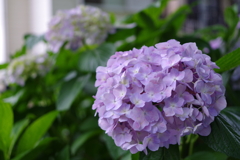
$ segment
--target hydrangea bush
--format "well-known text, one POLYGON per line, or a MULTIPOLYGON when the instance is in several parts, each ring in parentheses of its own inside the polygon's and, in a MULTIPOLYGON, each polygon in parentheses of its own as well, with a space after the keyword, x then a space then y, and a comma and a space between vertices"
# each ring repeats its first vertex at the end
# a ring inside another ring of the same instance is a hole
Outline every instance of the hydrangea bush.
POLYGON ((43 76, 50 70, 52 65, 53 65, 52 61, 48 56, 47 54, 27 54, 14 59, 13 59, 9 65, 3 73, 5 78, 5 84, 11 84, 15 83, 22 86, 26 83, 24 82, 29 78, 35 79, 37 76, 43 76))
MULTIPOLYGON (((61 11, 61 15, 53 18, 54 29, 49 33, 61 38, 45 42, 53 49, 58 50, 57 54, 50 53, 42 58, 33 58, 27 53, 46 36, 37 36, 29 34, 24 37, 25 42, 21 49, 11 56, 11 61, 0 65, 0 129, 5 132, 0 132, 0 159, 6 160, 13 159, 25 160, 60 159, 89 159, 146 160, 165 159, 169 160, 216 159, 221 160, 240 159, 240 122, 239 79, 240 52, 239 45, 240 31, 236 26, 239 20, 236 7, 226 8, 224 17, 226 24, 222 25, 205 27, 190 33, 185 33, 182 27, 192 8, 188 5, 184 5, 168 16, 163 13, 168 4, 168 0, 158 0, 148 7, 136 13, 129 15, 118 27, 113 34, 109 34, 102 44, 88 46, 86 39, 92 36, 84 37, 83 41, 72 41, 71 37, 79 37, 79 33, 85 34, 90 27, 98 28, 98 24, 94 24, 98 19, 88 19, 88 13, 93 13, 82 7, 84 12, 80 11, 79 7, 71 10, 61 11), (72 21, 73 16, 76 22, 87 20, 93 21, 85 30, 79 27, 74 31, 72 21), (225 101, 223 83, 226 87, 225 101), (207 55, 202 54, 200 50, 204 50, 207 55), (221 44, 216 42, 222 39, 221 44), (93 117, 94 113, 99 116, 93 117), (92 94, 96 94, 94 99, 92 94), (177 39, 178 41, 168 39, 177 39)), ((92 31, 88 34, 100 33, 102 31, 92 31)))
POLYGON ((45 36, 49 44, 50 49, 54 52, 58 52, 61 46, 67 41, 67 48, 70 49, 75 50, 85 44, 91 45, 94 44, 100 44, 104 41, 107 36, 107 34, 113 31, 113 27, 110 21, 110 17, 108 13, 104 12, 98 8, 90 6, 79 5, 78 7, 68 10, 59 11, 52 19, 49 24, 49 30, 45 36))
POLYGON ((198 134, 204 136, 210 135, 211 130, 210 123, 214 121, 214 117, 218 115, 222 109, 226 108, 225 91, 222 81, 221 75, 214 72, 214 69, 219 67, 215 63, 211 61, 209 56, 202 53, 197 47, 195 43, 186 43, 182 45, 177 40, 169 40, 169 41, 161 43, 148 47, 144 46, 140 49, 135 49, 123 52, 117 52, 108 60, 106 68, 101 66, 97 68, 96 82, 95 85, 98 89, 93 106, 99 116, 99 125, 107 134, 113 138, 117 146, 125 150, 130 150, 132 154, 141 151, 147 152, 147 148, 152 151, 156 151, 160 147, 164 147, 168 148, 170 144, 179 144, 181 136, 192 134, 198 134))

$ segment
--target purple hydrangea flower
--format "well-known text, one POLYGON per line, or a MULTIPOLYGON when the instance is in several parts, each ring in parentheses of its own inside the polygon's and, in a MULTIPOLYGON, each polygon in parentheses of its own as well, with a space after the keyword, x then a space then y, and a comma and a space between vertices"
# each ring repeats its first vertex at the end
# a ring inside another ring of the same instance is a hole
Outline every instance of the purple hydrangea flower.
POLYGON ((97 72, 95 85, 98 89, 93 107, 99 117, 99 125, 107 134, 113 138, 117 146, 125 150, 130 150, 132 154, 141 151, 147 152, 147 148, 155 152, 160 147, 169 147, 170 144, 179 144, 182 136, 193 134, 197 134, 207 136, 211 131, 210 124, 214 119, 226 105, 226 100, 224 94, 225 90, 223 85, 221 76, 213 71, 214 68, 218 68, 215 63, 211 61, 209 56, 202 53, 197 47, 195 43, 188 43, 181 45, 177 40, 170 40, 166 42, 157 44, 153 47, 144 47, 123 52, 116 52, 109 60, 106 67, 98 67, 97 72))
POLYGON ((223 42, 222 38, 220 37, 217 38, 212 40, 209 42, 209 43, 212 49, 215 50, 220 48, 223 42))
POLYGON ((56 15, 52 19, 49 24, 49 30, 46 34, 45 37, 49 44, 50 50, 54 52, 58 52, 62 45, 67 42, 66 46, 68 49, 75 50, 85 44, 91 45, 94 44, 98 44, 102 43, 105 39, 108 33, 113 32, 113 27, 110 21, 110 16, 106 13, 95 7, 81 5, 77 7, 69 10, 58 11, 56 15))

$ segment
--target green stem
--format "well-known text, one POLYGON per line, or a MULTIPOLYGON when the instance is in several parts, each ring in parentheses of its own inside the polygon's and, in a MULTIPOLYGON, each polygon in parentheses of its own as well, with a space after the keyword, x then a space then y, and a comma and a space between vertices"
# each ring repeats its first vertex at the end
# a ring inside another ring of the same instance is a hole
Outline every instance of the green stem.
POLYGON ((198 135, 190 135, 191 140, 190 141, 189 150, 188 155, 192 155, 194 146, 195 143, 198 138, 198 135))
POLYGON ((180 148, 180 154, 182 159, 183 159, 188 156, 188 147, 189 147, 187 142, 188 140, 186 139, 189 139, 185 136, 183 137, 182 138, 182 142, 180 148))

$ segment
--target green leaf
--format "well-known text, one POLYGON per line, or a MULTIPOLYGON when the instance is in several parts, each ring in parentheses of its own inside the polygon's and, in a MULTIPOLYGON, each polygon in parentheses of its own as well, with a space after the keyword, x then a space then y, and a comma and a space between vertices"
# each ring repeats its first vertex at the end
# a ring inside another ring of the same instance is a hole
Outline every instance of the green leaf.
POLYGON ((217 59, 216 63, 218 67, 219 65, 220 69, 215 69, 215 71, 220 73, 221 72, 227 71, 238 66, 239 64, 240 66, 240 48, 237 49, 229 53, 218 60, 217 59))
POLYGON ((226 23, 227 23, 230 28, 235 27, 238 22, 238 18, 237 11, 236 13, 232 7, 229 7, 225 9, 224 12, 224 19, 226 23))
POLYGON ((90 117, 88 118, 82 122, 81 121, 81 125, 79 127, 80 130, 83 131, 87 131, 97 129, 99 128, 98 123, 98 118, 96 117, 90 117))
POLYGON ((77 138, 74 142, 71 147, 71 153, 72 155, 76 154, 76 153, 81 146, 89 139, 94 136, 99 134, 103 132, 100 130, 92 130, 94 131, 90 131, 83 134, 78 137, 80 138, 77 138))
POLYGON ((25 42, 26 46, 28 49, 32 49, 34 46, 35 45, 40 42, 44 40, 44 35, 40 35, 40 36, 29 34, 30 35, 26 35, 25 38, 25 42))
POLYGON ((0 70, 3 69, 4 69, 8 67, 9 63, 3 63, 5 64, 0 64, 0 70))
POLYGON ((143 11, 140 12, 133 17, 134 21, 141 27, 147 29, 151 29, 155 28, 155 24, 153 20, 152 20, 150 16, 143 11))
POLYGON ((57 139, 55 138, 46 138, 42 140, 41 140, 39 144, 35 147, 32 149, 26 151, 17 155, 17 156, 12 159, 13 160, 36 160, 36 159, 39 155, 44 154, 47 150, 48 149, 51 147, 50 144, 57 139))
POLYGON ((182 44, 190 42, 192 42, 196 43, 197 47, 201 49, 203 49, 205 47, 210 48, 210 46, 208 42, 200 38, 195 37, 191 36, 180 36, 182 37, 178 37, 175 39, 181 42, 181 44, 182 44))
POLYGON ((170 0, 158 0, 158 1, 154 3, 148 7, 143 10, 147 15, 148 13, 148 16, 150 16, 154 22, 156 26, 160 26, 158 25, 162 23, 162 21, 160 19, 161 13, 163 12, 167 5, 169 1, 170 0))
POLYGON ((56 160, 70 160, 70 150, 68 144, 67 146, 62 149, 62 150, 58 155, 56 160))
POLYGON ((216 117, 214 121, 211 125, 211 131, 210 135, 205 137, 201 137, 206 143, 206 144, 214 150, 218 152, 220 152, 224 153, 229 156, 235 157, 236 158, 240 158, 239 150, 240 148, 240 125, 239 121, 240 117, 240 108, 238 107, 227 107, 216 117))
POLYGON ((229 7, 225 9, 224 13, 224 17, 225 21, 228 25, 228 29, 226 33, 225 32, 224 40, 225 40, 227 44, 225 45, 228 45, 226 47, 228 50, 230 46, 228 46, 229 45, 229 41, 231 41, 232 37, 233 37, 236 30, 236 26, 237 26, 239 20, 237 11, 234 10, 234 5, 233 7, 229 7))
POLYGON ((0 150, 0 160, 4 160, 5 159, 4 154, 2 150, 0 150))
MULTIPOLYGON (((57 54, 53 54, 53 56, 55 59, 55 65, 56 71, 59 71, 61 73, 68 72, 74 70, 78 68, 78 61, 79 57, 86 49, 85 45, 78 50, 79 51, 74 51, 65 49, 61 49, 57 54), (65 63, 67 62, 72 62, 70 63, 65 63)), ((89 46, 87 47, 91 48, 94 46, 89 46)))
POLYGON ((170 145, 168 149, 164 147, 159 148, 158 151, 149 151, 147 155, 143 152, 141 152, 140 157, 140 159, 138 160, 180 160, 179 147, 178 145, 170 145))
POLYGON ((70 80, 71 81, 64 82, 62 86, 61 87, 57 100, 57 110, 61 111, 68 110, 71 106, 71 105, 86 83, 87 83, 91 76, 90 74, 80 77, 77 77, 70 80))
POLYGON ((166 22, 163 26, 162 29, 166 30, 170 28, 172 27, 170 27, 171 25, 174 29, 176 31, 180 30, 187 16, 190 12, 190 7, 188 5, 184 5, 180 7, 177 11, 173 13, 169 16, 167 17, 166 22))
POLYGON ((148 28, 148 24, 144 24, 143 22, 147 22, 148 20, 144 18, 141 21, 141 17, 140 14, 142 13, 146 14, 148 18, 152 20, 149 21, 152 21, 154 24, 154 26, 159 27, 162 23, 161 19, 160 18, 162 12, 163 12, 167 5, 169 0, 159 0, 156 2, 151 4, 147 7, 140 11, 132 15, 127 16, 123 22, 128 24, 131 23, 137 22, 140 26, 148 28), (139 19, 140 17, 140 21, 139 19))
POLYGON ((110 43, 105 43, 93 50, 90 50, 83 52, 79 60, 79 68, 81 71, 90 72, 95 72, 97 67, 100 66, 105 66, 110 56, 114 54, 116 50, 114 45, 110 43))
POLYGON ((225 154, 217 152, 201 151, 202 152, 197 152, 185 158, 184 160, 227 160, 227 156, 225 154))
POLYGON ((13 105, 13 107, 16 103, 17 105, 17 103, 22 96, 23 96, 25 92, 24 88, 23 90, 18 91, 16 94, 10 97, 4 99, 4 101, 13 105))
POLYGON ((139 160, 139 152, 137 153, 131 155, 131 160, 139 160))
POLYGON ((122 150, 120 147, 116 146, 116 144, 115 144, 113 139, 106 134, 103 134, 102 137, 105 142, 108 149, 108 151, 111 156, 113 160, 118 160, 121 158, 119 157, 124 157, 124 156, 129 154, 129 151, 122 150))
POLYGON ((225 26, 219 25, 210 25, 212 26, 205 27, 201 29, 200 29, 193 33, 196 37, 200 37, 204 39, 205 41, 209 41, 213 39, 215 39, 219 37, 224 37, 227 31, 227 28, 225 26))
POLYGON ((110 34, 107 39, 108 42, 114 42, 112 43, 119 41, 125 40, 129 37, 133 35, 135 33, 135 29, 133 28, 119 28, 119 30, 118 28, 114 34, 110 34))
POLYGON ((228 157, 227 160, 240 160, 238 158, 228 157))
POLYGON ((10 147, 9 151, 9 155, 11 155, 12 150, 18 138, 22 132, 27 126, 29 124, 29 120, 27 119, 23 119, 25 120, 22 120, 18 122, 15 124, 14 125, 12 129, 11 136, 10 135, 11 139, 10 147))
POLYGON ((10 145, 10 136, 13 124, 13 114, 12 109, 10 105, 2 102, 0 102, 0 150, 2 150, 4 154, 4 157, 7 158, 8 153, 10 145))
POLYGON ((58 115, 58 111, 53 111, 51 112, 46 114, 42 116, 33 122, 26 130, 20 139, 18 145, 17 150, 17 154, 19 154, 34 148, 35 147, 37 143, 40 139, 46 132, 50 127, 57 116, 58 115))
POLYGON ((9 155, 11 155, 12 150, 18 138, 22 132, 27 126, 29 124, 29 120, 27 119, 23 119, 25 120, 22 120, 18 122, 15 124, 14 124, 11 135, 11 142, 9 151, 9 155))
POLYGON ((148 46, 152 46, 156 44, 156 37, 160 36, 162 32, 161 30, 154 30, 156 31, 148 30, 141 30, 135 42, 139 44, 140 45, 135 47, 139 47, 139 48, 143 46, 144 45, 148 46))
POLYGON ((26 45, 23 45, 21 49, 15 52, 14 55, 11 56, 11 59, 13 59, 21 56, 26 54, 27 53, 27 49, 26 45))

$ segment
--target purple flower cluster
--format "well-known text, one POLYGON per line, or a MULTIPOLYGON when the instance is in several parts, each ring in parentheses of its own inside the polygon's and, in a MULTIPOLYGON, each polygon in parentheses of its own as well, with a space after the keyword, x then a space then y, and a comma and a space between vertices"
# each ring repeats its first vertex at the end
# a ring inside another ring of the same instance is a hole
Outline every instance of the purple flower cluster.
POLYGON ((221 46, 223 43, 223 41, 221 37, 218 37, 218 38, 211 40, 209 43, 212 49, 215 50, 221 48, 221 46))
POLYGON ((107 67, 98 66, 95 86, 98 87, 93 108, 99 114, 99 125, 107 134, 113 138, 117 146, 125 150, 130 150, 132 154, 141 151, 147 151, 147 148, 153 151, 157 150, 161 147, 169 147, 170 144, 179 144, 182 136, 191 134, 191 133, 205 136, 209 135, 211 131, 210 124, 222 109, 226 108, 226 102, 224 94, 225 89, 222 83, 222 79, 220 75, 214 72, 213 68, 218 68, 215 63, 211 61, 209 56, 202 53, 197 47, 195 43, 188 43, 181 45, 177 40, 171 40, 149 47, 144 46, 140 49, 134 49, 130 51, 121 52, 117 52, 108 60, 107 67))
POLYGON ((84 44, 92 45, 93 44, 99 44, 103 42, 109 32, 113 31, 113 27, 111 24, 109 15, 98 8, 89 6, 81 5, 77 7, 69 10, 59 11, 52 19, 49 24, 49 30, 45 36, 49 44, 50 49, 54 52, 58 52, 61 46, 67 41, 66 47, 70 49, 75 50, 82 46, 84 44))

